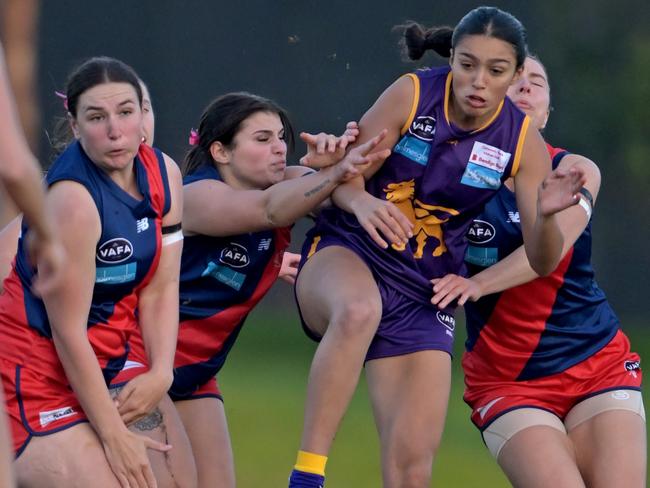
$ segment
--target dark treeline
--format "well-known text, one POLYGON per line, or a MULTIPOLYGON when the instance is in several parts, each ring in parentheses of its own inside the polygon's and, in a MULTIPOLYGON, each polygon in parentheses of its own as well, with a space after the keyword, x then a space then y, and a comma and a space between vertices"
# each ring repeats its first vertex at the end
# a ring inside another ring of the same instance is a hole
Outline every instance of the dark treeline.
MULTIPOLYGON (((340 131, 347 120, 358 119, 365 109, 394 78, 416 66, 401 61, 393 26, 411 18, 429 24, 455 24, 464 13, 480 4, 464 0, 402 0, 319 1, 313 0, 255 0, 238 2, 157 0, 94 2, 79 0, 41 2, 39 93, 46 127, 51 128, 54 116, 61 115, 60 102, 52 92, 63 87, 65 74, 76 62, 91 55, 107 54, 131 63, 151 88, 157 115, 156 144, 180 162, 187 147, 187 136, 204 106, 212 97, 231 90, 247 90, 273 98, 288 109, 298 130, 340 131)), ((501 1, 493 3, 515 14, 528 28, 530 49, 539 55, 549 69, 554 109, 545 135, 553 144, 586 155, 599 164, 603 175, 603 186, 594 219, 595 232, 594 259, 600 282, 623 318, 638 319, 646 309, 645 297, 650 295, 650 261, 648 224, 650 179, 650 117, 647 106, 650 102, 650 7, 642 0, 625 0, 621 2, 548 0, 535 2, 501 1)), ((430 55, 421 64, 439 64, 445 61, 430 55)), ((47 160, 47 139, 43 135, 42 157, 47 160)))

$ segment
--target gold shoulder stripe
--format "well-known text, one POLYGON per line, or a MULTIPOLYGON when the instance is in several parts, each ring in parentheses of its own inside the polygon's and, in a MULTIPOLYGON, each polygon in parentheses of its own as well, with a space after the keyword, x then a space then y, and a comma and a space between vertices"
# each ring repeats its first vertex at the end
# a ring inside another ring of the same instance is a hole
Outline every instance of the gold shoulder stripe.
POLYGON ((445 81, 444 103, 443 110, 444 110, 444 114, 447 124, 451 126, 451 122, 449 116, 449 99, 451 95, 452 72, 450 70, 445 81))
POLYGON ((498 117, 501 112, 504 105, 505 100, 502 100, 498 106, 495 112, 485 124, 472 132, 472 134, 476 133, 485 129, 492 124, 497 117, 498 117))
POLYGON ((400 131, 400 135, 404 135, 410 126, 415 116, 419 104, 420 92, 420 82, 418 77, 413 73, 403 75, 412 79, 414 86, 414 94, 413 98, 410 112, 408 117, 400 131))
POLYGON ((530 121, 530 116, 526 115, 522 124, 515 152, 514 160, 510 174, 510 176, 515 176, 519 169, 521 157, 523 149, 523 145, 525 141, 530 121))

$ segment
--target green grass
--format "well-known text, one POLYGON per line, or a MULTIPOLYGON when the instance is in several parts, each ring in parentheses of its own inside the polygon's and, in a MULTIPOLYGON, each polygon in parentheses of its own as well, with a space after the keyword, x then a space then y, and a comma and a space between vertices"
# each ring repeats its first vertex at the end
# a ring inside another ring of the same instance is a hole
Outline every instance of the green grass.
MULTIPOLYGON (((219 378, 224 396, 233 446, 239 488, 263 487, 284 488, 299 445, 307 374, 315 346, 302 332, 294 310, 290 307, 284 316, 263 306, 250 317, 219 378)), ((500 488, 510 486, 483 444, 477 431, 469 421, 469 409, 462 400, 463 387, 459 361, 454 361, 454 378, 444 437, 435 465, 432 486, 473 488, 478 487, 500 488)), ((338 433, 328 462, 327 488, 373 488, 381 485, 378 441, 363 377, 360 385, 338 433)), ((638 327, 626 330, 636 351, 646 358, 650 356, 650 333, 638 327)), ((464 335, 462 329, 457 329, 456 358, 460 357, 464 335)))

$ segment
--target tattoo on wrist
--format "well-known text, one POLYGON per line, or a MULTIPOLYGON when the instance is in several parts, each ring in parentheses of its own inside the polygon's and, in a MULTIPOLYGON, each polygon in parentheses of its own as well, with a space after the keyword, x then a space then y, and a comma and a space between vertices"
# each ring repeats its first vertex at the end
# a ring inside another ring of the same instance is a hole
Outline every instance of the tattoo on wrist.
POLYGON ((328 178, 313 188, 304 193, 304 197, 309 197, 317 193, 323 189, 325 187, 330 184, 330 179, 328 178))

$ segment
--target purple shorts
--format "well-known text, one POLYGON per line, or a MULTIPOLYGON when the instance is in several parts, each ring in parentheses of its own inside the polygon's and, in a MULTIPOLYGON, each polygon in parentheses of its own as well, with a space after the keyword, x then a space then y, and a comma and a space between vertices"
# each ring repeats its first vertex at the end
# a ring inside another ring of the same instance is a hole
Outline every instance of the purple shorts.
MULTIPOLYGON (((353 251, 370 269, 377 284, 382 302, 382 315, 380 323, 366 355, 366 361, 379 358, 397 356, 424 350, 439 350, 451 354, 454 340, 455 321, 452 309, 441 310, 429 302, 418 302, 383 280, 363 254, 347 243, 335 236, 328 236, 312 238, 308 237, 303 246, 300 267, 316 252, 330 246, 339 246, 353 251)), ((315 341, 320 341, 321 337, 310 330, 303 318, 298 304, 303 329, 306 334, 315 341)))

